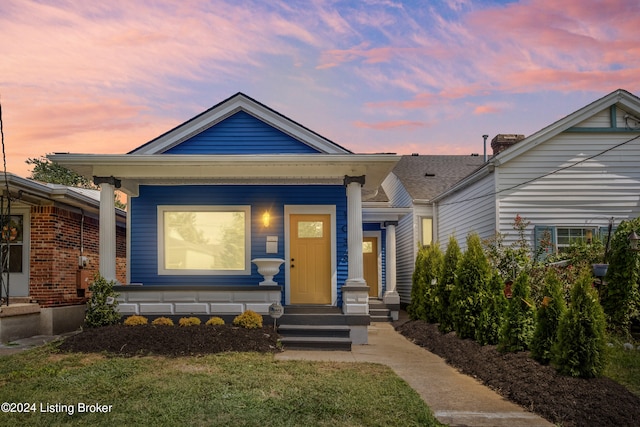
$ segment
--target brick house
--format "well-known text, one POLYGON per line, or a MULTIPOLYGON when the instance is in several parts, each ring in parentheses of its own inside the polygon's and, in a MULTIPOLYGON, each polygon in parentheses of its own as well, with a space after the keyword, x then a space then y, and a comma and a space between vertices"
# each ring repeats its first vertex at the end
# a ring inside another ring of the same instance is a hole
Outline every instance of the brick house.
MULTIPOLYGON (((0 341, 9 341, 23 337, 41 334, 56 334, 77 329, 83 322, 88 294, 86 289, 99 268, 99 216, 100 196, 98 191, 68 187, 62 185, 42 183, 8 174, 7 179, 9 194, 5 188, 2 194, 2 228, 10 239, 2 242, 2 253, 9 251, 9 272, 3 275, 0 294, 2 301, 0 308, 0 341)), ((126 213, 116 208, 117 225, 116 230, 116 279, 122 283, 126 279, 126 213)))

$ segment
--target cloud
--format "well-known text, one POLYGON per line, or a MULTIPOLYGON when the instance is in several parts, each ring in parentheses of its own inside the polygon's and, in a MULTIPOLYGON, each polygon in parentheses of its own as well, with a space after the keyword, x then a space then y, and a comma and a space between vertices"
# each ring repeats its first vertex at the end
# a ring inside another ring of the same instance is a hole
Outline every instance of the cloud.
POLYGON ((415 128, 424 127, 425 123, 417 121, 401 120, 396 120, 394 121, 388 121, 372 123, 367 123, 360 121, 356 121, 352 124, 357 127, 360 128, 380 130, 386 130, 400 128, 415 128))

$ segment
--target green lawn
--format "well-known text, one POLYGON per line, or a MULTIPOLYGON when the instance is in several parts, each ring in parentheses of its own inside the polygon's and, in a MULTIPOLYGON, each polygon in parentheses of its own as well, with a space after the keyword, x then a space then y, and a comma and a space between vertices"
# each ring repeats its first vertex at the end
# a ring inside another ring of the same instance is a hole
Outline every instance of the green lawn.
POLYGON ((32 413, 0 413, 0 425, 115 425, 158 426, 163 425, 284 426, 439 426, 432 413, 416 392, 386 366, 374 364, 304 362, 300 361, 275 361, 272 355, 241 353, 182 358, 149 357, 131 358, 117 358, 100 355, 60 354, 51 345, 19 354, 0 358, 0 394, 2 402, 26 403, 32 413), (87 412, 98 408, 106 412, 87 412))
MULTIPOLYGON (((625 350, 622 345, 623 341, 617 340, 613 348, 609 348, 609 362, 605 368, 604 375, 613 379, 624 386, 640 397, 640 350, 625 350)), ((640 343, 635 343, 636 348, 640 343)))

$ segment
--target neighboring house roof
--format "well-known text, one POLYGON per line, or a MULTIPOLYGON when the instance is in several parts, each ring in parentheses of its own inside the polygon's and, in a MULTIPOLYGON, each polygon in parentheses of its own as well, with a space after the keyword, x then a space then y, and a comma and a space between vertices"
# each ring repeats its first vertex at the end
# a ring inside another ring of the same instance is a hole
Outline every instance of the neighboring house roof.
POLYGON ((307 128, 248 96, 239 92, 189 120, 141 146, 129 152, 128 154, 161 154, 212 127, 239 112, 244 112, 279 130, 316 150, 321 153, 330 154, 346 154, 352 152, 345 148, 307 128))
MULTIPOLYGON (((69 206, 85 210, 89 212, 98 213, 100 206, 100 191, 96 190, 66 186, 58 184, 46 183, 21 177, 11 173, 6 173, 6 179, 12 200, 21 201, 31 204, 41 204, 45 201, 63 204, 69 206)), ((126 215, 125 211, 116 207, 117 214, 122 217, 126 215)), ((4 178, 2 174, 2 186, 3 194, 6 192, 4 178)))
POLYGON ((640 116, 640 98, 623 89, 618 89, 540 130, 494 156, 483 166, 434 198, 435 202, 474 183, 493 171, 497 167, 519 156, 564 132, 629 132, 628 128, 614 126, 618 119, 612 115, 610 119, 612 126, 592 128, 580 125, 605 109, 617 106, 623 110, 640 116))
POLYGON ((483 157, 475 155, 464 156, 460 155, 413 155, 411 156, 403 156, 392 171, 398 178, 414 201, 429 201, 448 189, 483 165, 484 161, 483 157))

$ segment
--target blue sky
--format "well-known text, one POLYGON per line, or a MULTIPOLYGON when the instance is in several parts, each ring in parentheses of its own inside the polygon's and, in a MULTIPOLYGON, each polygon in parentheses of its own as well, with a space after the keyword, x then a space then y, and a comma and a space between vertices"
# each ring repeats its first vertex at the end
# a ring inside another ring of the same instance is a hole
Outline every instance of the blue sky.
POLYGON ((640 95, 640 2, 625 0, 535 0, 506 2, 454 0, 432 1, 365 0, 361 1, 139 1, 113 0, 105 2, 3 0, 0 4, 0 99, 2 106, 8 170, 23 176, 30 174, 24 160, 53 152, 125 153, 240 91, 354 152, 384 152, 434 154, 459 154, 482 153, 482 134, 513 133, 530 134, 620 87, 640 95))

